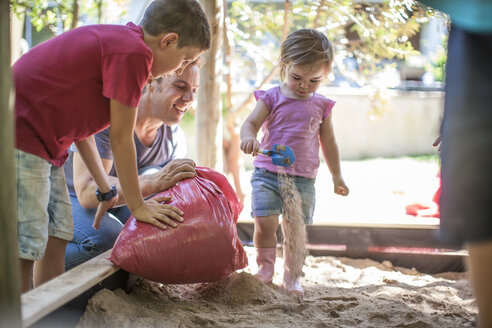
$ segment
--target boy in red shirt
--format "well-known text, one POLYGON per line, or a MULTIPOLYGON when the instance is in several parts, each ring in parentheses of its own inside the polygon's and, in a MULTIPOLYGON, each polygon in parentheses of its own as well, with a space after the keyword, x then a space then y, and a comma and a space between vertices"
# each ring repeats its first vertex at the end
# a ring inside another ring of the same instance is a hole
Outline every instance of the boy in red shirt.
POLYGON ((141 90, 150 79, 175 72, 179 75, 185 67, 210 47, 211 40, 209 23, 203 10, 197 0, 154 0, 148 7, 139 26, 130 23, 125 26, 113 25, 96 25, 81 27, 65 33, 35 47, 18 60, 12 68, 16 92, 15 105, 16 132, 17 202, 19 253, 21 260, 22 292, 29 290, 31 272, 34 266, 33 285, 37 286, 64 272, 65 247, 73 234, 72 212, 63 170, 69 146, 74 143, 99 188, 95 190, 100 202, 94 221, 96 229, 103 213, 117 201, 117 191, 110 184, 97 151, 93 135, 110 126, 111 149, 126 203, 137 220, 167 228, 161 221, 168 218, 182 222, 182 211, 172 206, 160 203, 163 199, 144 201, 139 188, 133 132, 141 90))

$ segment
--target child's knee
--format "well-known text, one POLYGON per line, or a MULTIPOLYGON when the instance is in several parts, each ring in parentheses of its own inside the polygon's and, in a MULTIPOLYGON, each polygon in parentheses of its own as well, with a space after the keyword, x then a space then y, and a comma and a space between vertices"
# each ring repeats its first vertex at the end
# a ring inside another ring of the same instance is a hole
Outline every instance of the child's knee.
POLYGON ((260 217, 256 217, 255 220, 255 230, 257 230, 259 234, 260 233, 271 234, 275 234, 279 224, 278 219, 279 215, 269 215, 271 216, 260 217))

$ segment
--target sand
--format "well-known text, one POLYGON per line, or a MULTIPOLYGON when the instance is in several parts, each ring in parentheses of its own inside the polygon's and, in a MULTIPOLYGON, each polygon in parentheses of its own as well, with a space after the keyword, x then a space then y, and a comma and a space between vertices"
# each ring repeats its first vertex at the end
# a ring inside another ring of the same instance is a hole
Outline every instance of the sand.
POLYGON ((302 207, 302 199, 292 177, 285 174, 279 174, 278 179, 280 187, 280 193, 283 204, 283 217, 281 226, 283 234, 283 258, 288 265, 285 266, 289 273, 284 277, 290 277, 283 280, 283 286, 287 290, 299 292, 297 282, 303 273, 302 268, 308 253, 306 246, 307 238, 305 222, 305 218, 302 207))
POLYGON ((307 257, 302 282, 306 292, 303 298, 284 295, 278 285, 282 282, 283 258, 277 258, 274 284, 267 285, 260 282, 251 274, 257 271, 253 248, 247 247, 250 266, 219 282, 187 285, 165 285, 140 279, 129 295, 122 290, 100 290, 90 301, 78 327, 230 327, 238 328, 243 327, 401 327, 416 328, 437 327, 441 328, 471 327, 477 313, 476 305, 466 273, 444 273, 436 275, 421 274, 415 270, 395 267, 388 261, 381 263, 370 260, 329 257, 307 257))

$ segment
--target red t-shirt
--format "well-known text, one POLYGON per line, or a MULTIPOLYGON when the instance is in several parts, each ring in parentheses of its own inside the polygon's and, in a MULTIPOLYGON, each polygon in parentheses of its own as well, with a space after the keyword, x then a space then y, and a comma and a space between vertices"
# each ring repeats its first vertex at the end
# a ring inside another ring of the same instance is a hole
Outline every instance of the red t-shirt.
POLYGON ((16 92, 15 105, 16 133, 16 148, 43 158, 57 166, 62 166, 68 155, 67 148, 75 141, 81 140, 100 131, 108 126, 110 121, 110 99, 114 99, 128 106, 137 107, 141 96, 141 91, 148 80, 153 58, 152 50, 144 43, 142 28, 130 23, 125 26, 119 25, 96 25, 81 27, 64 33, 33 48, 16 62, 12 68, 16 92))

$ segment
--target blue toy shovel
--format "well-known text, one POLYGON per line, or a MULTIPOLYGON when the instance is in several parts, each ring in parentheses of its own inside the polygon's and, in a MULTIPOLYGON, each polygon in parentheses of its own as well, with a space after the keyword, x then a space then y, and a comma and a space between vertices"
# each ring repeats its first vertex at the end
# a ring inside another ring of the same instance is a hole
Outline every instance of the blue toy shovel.
POLYGON ((294 163, 295 159, 295 155, 293 151, 289 146, 281 145, 274 144, 273 149, 271 150, 267 150, 259 149, 257 153, 268 156, 272 158, 272 163, 279 166, 288 167, 294 163))

